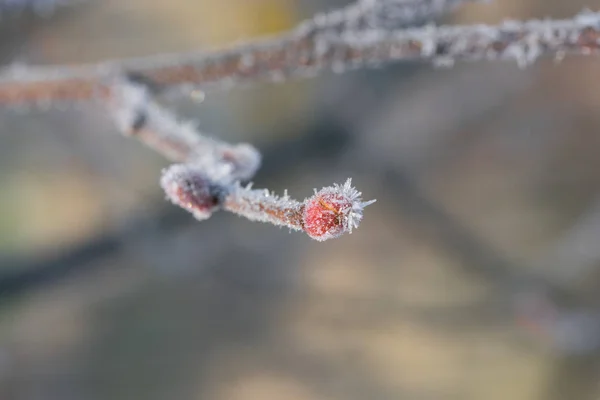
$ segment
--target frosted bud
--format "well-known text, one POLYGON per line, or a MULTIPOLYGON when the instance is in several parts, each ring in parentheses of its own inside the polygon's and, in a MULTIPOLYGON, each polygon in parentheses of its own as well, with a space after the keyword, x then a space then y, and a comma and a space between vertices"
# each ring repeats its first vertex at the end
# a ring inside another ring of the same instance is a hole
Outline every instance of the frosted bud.
POLYGON ((219 190, 203 172, 192 165, 187 165, 179 164, 171 166, 164 170, 160 183, 168 198, 171 202, 185 209, 193 214, 196 219, 201 220, 207 219, 211 216, 212 212, 219 208, 220 201, 219 196, 219 190))
POLYGON ((352 228, 357 228, 362 218, 363 208, 375 202, 375 200, 364 202, 361 201, 361 193, 351 186, 351 179, 348 179, 344 185, 336 185, 324 188, 317 192, 311 197, 305 201, 303 215, 303 226, 306 233, 312 238, 316 240, 321 241, 338 237, 347 232, 352 233, 352 228))

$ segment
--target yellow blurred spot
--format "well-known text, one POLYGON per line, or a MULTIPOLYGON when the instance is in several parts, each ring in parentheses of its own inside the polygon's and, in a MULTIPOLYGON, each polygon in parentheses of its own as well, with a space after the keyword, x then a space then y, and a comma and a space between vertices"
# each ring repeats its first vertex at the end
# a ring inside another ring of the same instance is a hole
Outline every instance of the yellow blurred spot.
POLYGON ((40 173, 34 175, 20 174, 11 179, 11 200, 10 210, 17 222, 13 245, 18 248, 51 247, 79 240, 90 235, 104 220, 103 198, 97 194, 98 188, 91 183, 89 178, 72 171, 61 173, 46 174, 40 173))

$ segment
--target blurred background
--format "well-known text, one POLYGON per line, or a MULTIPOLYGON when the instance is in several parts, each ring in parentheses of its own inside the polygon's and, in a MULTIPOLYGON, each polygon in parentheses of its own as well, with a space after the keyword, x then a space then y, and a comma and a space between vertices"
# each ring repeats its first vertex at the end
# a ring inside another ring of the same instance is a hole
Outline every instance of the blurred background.
MULTIPOLYGON (((376 198, 358 231, 321 244, 301 234, 220 213, 201 223, 166 202, 157 181, 167 162, 137 142, 121 137, 101 109, 89 104, 35 110, 0 109, 0 400, 134 399, 281 400, 445 399, 583 400, 600 398, 600 107, 600 59, 589 57, 542 61, 524 71, 512 63, 459 64, 449 70, 411 63, 281 84, 265 84, 210 95, 201 104, 188 98, 170 99, 167 105, 221 139, 254 143, 265 156, 255 184, 303 199, 315 189, 351 177, 366 199, 376 198)), ((20 10, 16 1, 0 1, 0 59, 1 63, 67 64, 219 47, 243 39, 283 31, 312 14, 349 3, 323 0, 90 0, 65 7, 48 7, 49 1, 36 0, 33 12, 20 10)), ((449 23, 497 22, 507 18, 570 17, 585 7, 600 9, 599 0, 500 0, 464 7, 444 20, 449 23)))

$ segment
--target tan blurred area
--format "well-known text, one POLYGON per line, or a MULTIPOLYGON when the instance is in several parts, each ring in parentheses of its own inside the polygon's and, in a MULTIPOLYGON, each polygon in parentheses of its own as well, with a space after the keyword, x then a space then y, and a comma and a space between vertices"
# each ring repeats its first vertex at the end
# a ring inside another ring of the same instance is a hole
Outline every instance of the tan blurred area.
MULTIPOLYGON (((600 179, 600 58, 569 58, 558 64, 546 59, 525 70, 511 63, 458 64, 450 69, 410 64, 278 84, 265 84, 209 95, 201 104, 186 97, 167 101, 183 117, 198 121, 202 129, 228 141, 250 141, 264 152, 265 162, 255 184, 302 199, 315 189, 350 177, 366 199, 377 198, 354 234, 319 244, 301 234, 219 213, 201 224, 164 201, 157 179, 167 162, 135 141, 121 137, 101 110, 85 104, 41 110, 0 110, 0 400, 132 399, 271 400, 477 400, 590 400, 600 398, 600 179)), ((63 64, 214 48, 285 30, 314 13, 346 4, 342 1, 246 0, 90 0, 46 18, 24 15, 0 20, 0 60, 4 63, 63 64)), ((443 20, 447 23, 493 23, 506 19, 569 17, 586 7, 600 9, 600 1, 498 0, 467 6, 443 20)))

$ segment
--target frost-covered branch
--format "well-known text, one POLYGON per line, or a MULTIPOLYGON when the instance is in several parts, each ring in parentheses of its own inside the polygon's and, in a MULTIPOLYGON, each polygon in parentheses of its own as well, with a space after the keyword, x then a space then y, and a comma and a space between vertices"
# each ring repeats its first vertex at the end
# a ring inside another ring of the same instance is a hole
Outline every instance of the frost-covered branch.
POLYGON ((162 87, 177 88, 196 87, 225 89, 239 84, 260 81, 276 81, 316 74, 330 69, 336 72, 365 67, 374 67, 394 61, 423 61, 446 64, 459 60, 515 60, 521 65, 526 65, 545 55, 561 57, 567 54, 596 54, 600 48, 600 13, 585 12, 571 19, 520 22, 510 21, 494 26, 483 25, 427 27, 395 30, 380 28, 336 30, 309 29, 307 23, 288 33, 278 37, 240 44, 227 50, 189 54, 164 55, 75 67, 34 67, 14 66, 6 70, 0 77, 0 105, 83 100, 101 96, 107 91, 101 79, 123 70, 140 74, 162 87))
POLYGON ((215 210, 223 209, 245 217, 253 221, 265 222, 280 226, 286 226, 293 230, 303 230, 312 238, 321 241, 337 237, 358 227, 361 220, 363 208, 374 201, 362 202, 360 192, 351 186, 351 181, 323 189, 301 203, 292 199, 286 194, 280 198, 266 190, 252 190, 250 185, 242 186, 241 182, 252 178, 260 165, 260 154, 253 146, 246 144, 231 145, 202 135, 194 125, 178 120, 174 114, 159 105, 154 99, 150 84, 135 76, 113 77, 107 85, 106 99, 109 112, 119 129, 127 136, 133 136, 169 159, 184 162, 170 167, 163 171, 161 185, 167 196, 173 203, 189 211, 199 220, 208 219, 215 210))
POLYGON ((434 20, 465 3, 483 2, 489 0, 359 0, 347 6, 333 11, 317 14, 313 18, 302 23, 297 30, 304 34, 335 30, 340 31, 374 29, 397 29, 420 25, 434 20))
POLYGON ((201 167, 191 164, 178 164, 167 168, 163 173, 161 184, 168 198, 175 204, 192 213, 198 220, 208 219, 214 211, 221 209, 226 210, 254 221, 268 223, 307 233, 311 238, 320 241, 336 238, 357 228, 362 218, 363 209, 375 201, 362 202, 360 193, 351 184, 350 178, 343 184, 324 188, 302 202, 291 199, 287 193, 280 197, 267 190, 253 190, 250 185, 243 187, 238 182, 228 183, 212 180, 201 167))
POLYGON ((148 83, 134 76, 113 77, 107 84, 106 99, 109 112, 119 129, 124 135, 135 137, 151 148, 172 161, 193 163, 197 165, 202 165, 213 179, 246 180, 252 178, 260 166, 261 158, 260 154, 253 146, 244 143, 233 145, 220 141, 202 134, 194 124, 181 121, 171 112, 158 104, 154 99, 151 87, 148 83))

